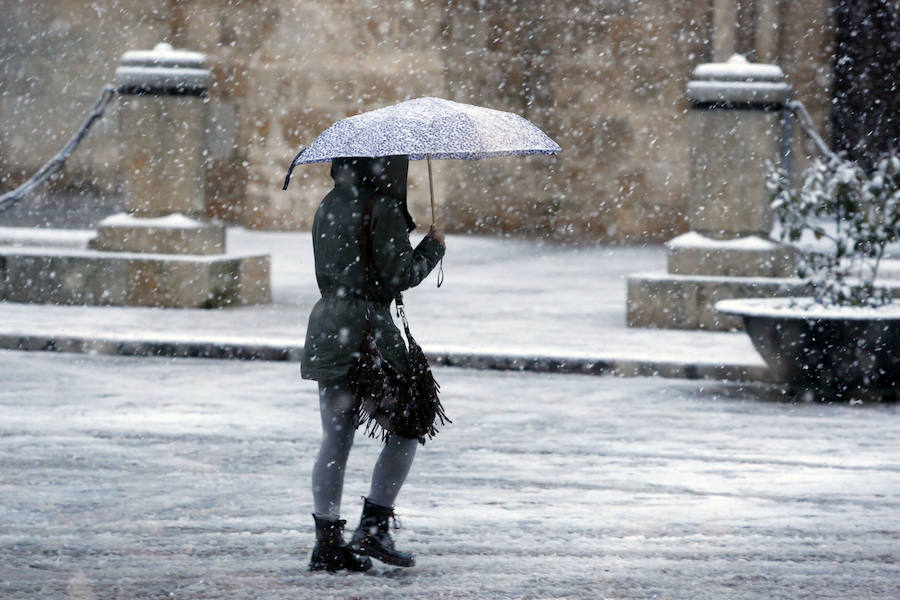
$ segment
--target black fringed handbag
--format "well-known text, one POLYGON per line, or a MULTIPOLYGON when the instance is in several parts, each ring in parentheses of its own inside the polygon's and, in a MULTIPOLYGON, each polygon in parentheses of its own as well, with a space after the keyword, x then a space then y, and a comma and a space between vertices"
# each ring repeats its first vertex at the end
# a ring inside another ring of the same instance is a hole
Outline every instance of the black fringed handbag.
MULTIPOLYGON (((365 431, 372 437, 380 436, 384 441, 391 435, 418 440, 423 444, 438 433, 438 427, 452 422, 446 415, 439 399, 439 385, 434 378, 425 354, 411 335, 403 304, 402 295, 398 294, 395 300, 397 310, 403 322, 408 347, 409 373, 405 374, 398 371, 382 355, 377 346, 370 315, 359 351, 348 373, 347 381, 350 389, 360 401, 357 408, 356 426, 366 425, 365 431)), ((360 240, 361 261, 365 275, 365 289, 367 294, 375 274, 372 262, 372 247, 371 224, 372 199, 365 202, 360 240)))

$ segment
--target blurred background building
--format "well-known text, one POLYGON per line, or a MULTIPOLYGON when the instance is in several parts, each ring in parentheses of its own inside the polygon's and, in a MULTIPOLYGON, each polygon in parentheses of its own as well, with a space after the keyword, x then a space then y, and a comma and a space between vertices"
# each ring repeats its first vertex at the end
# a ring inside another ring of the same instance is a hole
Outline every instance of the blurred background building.
MULTIPOLYGON (((13 188, 53 155, 77 128, 126 51, 151 48, 160 41, 208 54, 213 73, 207 140, 209 150, 205 200, 207 215, 250 228, 303 229, 310 224, 316 205, 330 186, 327 164, 298 168, 289 192, 280 191, 284 173, 295 152, 338 118, 415 97, 429 95, 516 112, 533 121, 564 147, 560 157, 509 158, 474 163, 436 162, 437 192, 448 230, 537 236, 563 240, 648 241, 669 239, 687 228, 689 157, 686 85, 696 64, 727 59, 711 34, 727 3, 737 25, 732 46, 753 61, 779 63, 820 128, 836 145, 862 160, 897 143, 899 114, 895 70, 900 61, 900 7, 887 0, 681 0, 97 0, 0 0, 0 191, 13 188)), ((114 202, 122 183, 115 105, 72 158, 53 186, 68 193, 63 218, 87 202, 114 202)), ((412 164, 409 195, 419 220, 427 219, 427 176, 423 164, 412 164)), ((794 164, 801 169, 809 149, 797 139, 794 164)), ((54 209, 47 198, 30 204, 54 209)))

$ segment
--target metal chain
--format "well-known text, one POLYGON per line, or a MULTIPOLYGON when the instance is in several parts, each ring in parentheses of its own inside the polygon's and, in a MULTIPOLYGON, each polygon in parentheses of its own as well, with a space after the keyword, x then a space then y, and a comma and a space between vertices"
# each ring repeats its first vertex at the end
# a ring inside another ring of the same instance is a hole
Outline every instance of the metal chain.
POLYGON ((821 153, 831 159, 838 159, 836 154, 825 143, 816 129, 812 119, 809 114, 804 104, 798 100, 792 100, 787 103, 787 108, 791 111, 791 115, 794 116, 803 131, 809 136, 821 153))
POLYGON ((35 188, 63 169, 68 158, 80 143, 96 120, 103 116, 105 110, 118 90, 113 86, 106 86, 102 91, 95 104, 88 118, 82 126, 57 155, 45 164, 27 181, 17 188, 0 196, 0 212, 7 210, 16 204, 35 188))

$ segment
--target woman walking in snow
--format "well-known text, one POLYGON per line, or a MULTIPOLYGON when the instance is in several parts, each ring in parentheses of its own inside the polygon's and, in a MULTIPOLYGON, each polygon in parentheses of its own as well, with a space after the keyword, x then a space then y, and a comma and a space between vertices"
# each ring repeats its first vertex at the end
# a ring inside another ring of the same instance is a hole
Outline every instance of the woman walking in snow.
POLYGON ((390 303, 402 291, 419 284, 434 268, 445 252, 444 235, 434 226, 414 250, 408 238, 415 225, 407 209, 406 195, 408 164, 407 155, 375 158, 339 158, 332 161, 331 173, 335 188, 325 196, 315 215, 312 232, 316 276, 321 296, 310 315, 301 367, 304 378, 318 381, 323 437, 312 475, 316 538, 309 569, 367 571, 371 566, 371 557, 391 565, 413 566, 413 555, 396 549, 388 529, 394 503, 411 467, 418 441, 389 434, 373 471, 369 495, 364 501, 361 520, 348 545, 341 534, 346 521, 339 519, 345 468, 355 433, 361 401, 348 387, 347 377, 363 341, 366 330, 370 327, 381 355, 401 374, 409 370, 407 349, 390 313, 390 303))

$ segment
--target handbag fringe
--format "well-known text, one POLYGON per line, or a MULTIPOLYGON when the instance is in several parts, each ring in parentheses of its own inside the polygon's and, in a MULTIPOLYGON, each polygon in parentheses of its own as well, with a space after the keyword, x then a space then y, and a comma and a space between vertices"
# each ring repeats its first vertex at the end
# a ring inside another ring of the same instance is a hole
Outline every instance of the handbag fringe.
POLYGON ((446 415, 438 395, 440 387, 434 378, 427 360, 421 348, 410 335, 409 329, 405 326, 409 350, 409 375, 405 376, 394 368, 382 355, 376 346, 373 330, 369 326, 364 335, 359 352, 348 373, 347 379, 348 387, 358 398, 355 427, 365 424, 365 433, 374 438, 379 438, 384 442, 393 434, 409 439, 418 439, 422 445, 438 433, 438 422, 443 426, 452 422, 446 415))
POLYGON ((436 421, 442 426, 452 422, 446 415, 439 398, 440 385, 435 380, 424 352, 411 335, 408 326, 404 323, 408 346, 410 374, 410 387, 415 395, 415 401, 410 412, 414 414, 410 419, 410 427, 418 431, 425 429, 418 437, 422 439, 423 434, 431 440, 438 432, 436 421))

